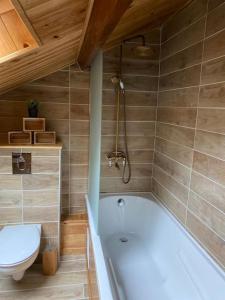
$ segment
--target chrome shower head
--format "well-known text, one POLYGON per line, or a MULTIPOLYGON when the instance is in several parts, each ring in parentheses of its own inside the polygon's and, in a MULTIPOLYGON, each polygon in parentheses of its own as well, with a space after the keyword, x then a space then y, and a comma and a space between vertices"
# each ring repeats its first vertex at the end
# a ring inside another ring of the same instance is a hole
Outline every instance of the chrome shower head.
POLYGON ((146 41, 144 35, 138 35, 124 40, 123 43, 125 43, 137 38, 141 39, 142 43, 142 44, 135 47, 134 51, 135 53, 138 57, 149 58, 153 56, 154 52, 152 48, 146 45, 146 41))

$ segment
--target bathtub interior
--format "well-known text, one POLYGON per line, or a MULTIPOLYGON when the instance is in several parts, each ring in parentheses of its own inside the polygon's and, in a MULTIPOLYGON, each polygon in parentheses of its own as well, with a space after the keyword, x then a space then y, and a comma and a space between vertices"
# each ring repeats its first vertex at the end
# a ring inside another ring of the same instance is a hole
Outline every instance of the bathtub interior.
POLYGON ((111 277, 112 287, 115 291, 116 286, 121 299, 146 299, 146 295, 151 294, 151 299, 164 300, 170 299, 189 300, 225 300, 225 281, 223 272, 167 211, 152 199, 125 195, 121 197, 113 196, 103 198, 100 202, 99 230, 106 262, 110 273, 115 273, 118 284, 111 277), (117 200, 121 198, 125 200, 125 206, 119 206, 117 200), (134 294, 137 289, 139 294, 134 294), (129 241, 121 241, 121 239, 127 240, 129 241))

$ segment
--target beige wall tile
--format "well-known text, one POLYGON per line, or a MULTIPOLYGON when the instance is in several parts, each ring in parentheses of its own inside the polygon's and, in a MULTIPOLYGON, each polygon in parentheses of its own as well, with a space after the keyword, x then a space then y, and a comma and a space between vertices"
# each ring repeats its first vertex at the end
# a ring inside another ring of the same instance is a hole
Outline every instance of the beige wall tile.
POLYGON ((160 77, 160 91, 172 89, 188 87, 198 85, 200 80, 200 72, 201 70, 200 65, 196 65, 183 70, 178 71, 174 73, 172 73, 160 77))
POLYGON ((48 120, 50 119, 46 120, 46 129, 49 131, 56 131, 57 133, 57 135, 68 135, 69 133, 69 121, 67 120, 48 120))
MULTIPOLYGON (((209 13, 207 20, 206 35, 207 36, 211 35, 224 28, 225 28, 225 4, 224 4, 220 6, 219 6, 215 9, 209 13)), ((217 1, 219 0, 215 0, 217 1)), ((215 3, 214 5, 216 5, 215 3)))
POLYGON ((204 200, 192 192, 191 192, 189 197, 188 206, 189 210, 192 212, 204 222, 209 227, 217 233, 221 238, 225 239, 225 214, 221 212, 209 204, 204 200))
POLYGON ((71 88, 70 89, 70 100, 71 104, 89 104, 89 90, 87 89, 71 88))
POLYGON ((220 84, 215 84, 204 86, 201 87, 200 91, 199 102, 199 106, 202 107, 225 107, 225 92, 224 94, 225 88, 225 84, 223 83, 218 83, 220 84))
POLYGON ((198 111, 198 117, 197 124, 197 128, 202 130, 211 131, 224 134, 225 132, 225 110, 219 109, 204 108, 200 108, 198 111))
POLYGON ((154 161, 157 166, 158 166, 171 176, 178 182, 186 186, 189 186, 190 180, 190 169, 163 155, 158 152, 155 152, 155 157, 154 161))
POLYGON ((83 179, 71 179, 70 183, 71 189, 71 193, 75 193, 80 192, 78 193, 83 193, 87 192, 88 182, 86 178, 81 178, 83 179))
POLYGON ((132 178, 130 182, 126 184, 123 183, 121 178, 112 178, 102 177, 101 180, 101 185, 100 189, 102 193, 103 192, 112 193, 116 191, 123 192, 150 192, 151 190, 151 179, 147 177, 148 178, 132 178))
POLYGON ((76 164, 78 165, 71 165, 70 168, 70 177, 73 178, 87 178, 88 176, 88 165, 80 165, 76 164))
MULTIPOLYGON (((156 106, 157 98, 157 92, 137 91, 126 91, 126 102, 127 106, 156 106)), ((103 105, 115 105, 116 101, 115 99, 115 95, 114 91, 110 90, 103 90, 103 97, 102 102, 103 100, 103 105)))
POLYGON ((88 137, 89 133, 89 121, 84 120, 80 121, 81 120, 75 121, 76 120, 71 120, 70 123, 70 131, 71 135, 87 135, 88 137))
POLYGON ((85 193, 71 193, 71 197, 70 202, 71 207, 84 207, 86 206, 85 201, 85 193))
POLYGON ((221 58, 220 58, 203 63, 202 68, 201 84, 208 84, 220 82, 224 81, 225 75, 225 58, 223 57, 221 58))
POLYGON ((22 204, 22 191, 6 190, 0 190, 0 207, 10 207, 21 206, 22 204))
POLYGON ((164 74, 177 71, 200 63, 201 61, 202 56, 203 42, 200 42, 184 50, 179 52, 172 56, 162 61, 161 60, 160 69, 160 75, 164 74))
POLYGON ((188 147, 193 147, 194 143, 194 133, 195 135, 194 129, 180 127, 167 124, 159 123, 157 121, 157 125, 156 134, 157 136, 167 140, 169 140, 188 147))
POLYGON ((86 136, 71 136, 70 141, 70 149, 73 150, 80 150, 78 151, 82 150, 87 151, 88 149, 89 138, 86 136))
POLYGON ((58 221, 58 212, 59 214, 58 206, 40 207, 35 207, 25 206, 23 210, 23 218, 24 222, 43 222, 58 221))
MULTIPOLYGON (((128 144, 128 148, 134 150, 150 149, 151 151, 154 147, 154 137, 143 137, 135 136, 137 137, 129 136, 128 136, 127 140, 128 144)), ((115 147, 115 139, 111 137, 103 136, 102 139, 102 150, 107 152, 112 151, 115 147)), ((123 144, 123 137, 120 137, 119 145, 123 144)))
POLYGON ((5 225, 5 224, 16 223, 21 223, 22 221, 22 207, 10 207, 6 208, 1 207, 0 210, 0 224, 5 225))
MULTIPOLYGON (((129 75, 124 75, 123 78, 125 84, 125 88, 128 90, 145 91, 157 91, 158 85, 158 77, 142 76, 137 76, 133 75, 127 76, 129 75)), ((112 86, 111 78, 113 74, 104 74, 103 83, 103 89, 113 89, 113 84, 112 86)))
POLYGON ((49 86, 41 85, 41 89, 37 84, 37 86, 29 84, 25 84, 25 85, 17 87, 17 88, 6 93, 0 95, 0 99, 12 101, 28 101, 33 98, 38 99, 41 103, 44 102, 48 102, 51 100, 49 99, 54 99, 53 103, 68 103, 69 101, 69 91, 68 87, 54 86, 49 86))
POLYGON ((1 157, 0 155, 0 174, 12 174, 12 158, 11 156, 7 157, 1 157))
POLYGON ((180 107, 196 107, 198 99, 199 89, 198 87, 189 87, 191 88, 187 88, 176 90, 167 91, 159 92, 158 99, 158 106, 163 107, 163 106, 180 107))
POLYGON ((218 236, 203 224, 192 214, 188 212, 187 217, 187 226, 190 231, 202 244, 202 245, 206 247, 210 252, 223 266, 224 268, 225 264, 225 242, 218 236))
POLYGON ((206 12, 207 8, 207 0, 194 0, 196 1, 192 1, 192 3, 183 10, 177 13, 175 17, 171 18, 164 24, 162 32, 162 41, 166 40, 181 30, 188 26, 202 17, 203 17, 206 12))
POLYGON ((87 72, 71 72, 70 75, 70 85, 72 88, 83 89, 88 89, 89 87, 89 73, 87 72))
MULTIPOLYGON (((156 109, 151 107, 132 107, 128 106, 127 105, 126 110, 127 121, 155 121, 156 115, 156 109)), ((114 106, 103 106, 102 111, 102 119, 105 120, 116 120, 116 107, 114 106)), ((121 118, 122 120, 123 113, 121 110, 121 118)))
POLYGON ((57 190, 49 190, 41 191, 35 190, 32 190, 28 191, 23 191, 23 205, 26 206, 45 206, 58 205, 59 199, 59 194, 58 196, 59 191, 57 190))
POLYGON ((157 121, 165 123, 168 123, 177 125, 181 126, 190 127, 192 128, 195 127, 196 118, 197 110, 196 108, 164 108, 160 107, 157 111, 157 121))
POLYGON ((185 147, 181 145, 177 144, 174 143, 160 138, 156 138, 155 145, 155 150, 162 153, 175 160, 187 166, 187 167, 191 167, 192 163, 193 154, 193 150, 191 148, 185 147))
POLYGON ((5 175, 0 175, 0 189, 3 190, 21 190, 22 188, 21 179, 21 175, 9 175, 3 174, 5 175))
POLYGON ((225 136, 221 134, 213 133, 198 130, 196 131, 195 144, 195 149, 200 152, 203 152, 207 154, 212 155, 219 158, 224 159, 225 159, 224 146, 225 148, 225 136))
POLYGON ((216 8, 218 6, 224 2, 224 0, 209 0, 208 6, 208 10, 211 11, 211 10, 216 8))
POLYGON ((70 111, 70 115, 71 119, 78 120, 89 120, 89 105, 81 105, 75 104, 77 105, 71 105, 70 111))
POLYGON ((156 181, 153 178, 153 192, 163 203, 183 224, 185 220, 185 218, 186 210, 184 205, 180 202, 170 193, 161 185, 156 181))
POLYGON ((31 84, 34 85, 42 85, 53 86, 57 86, 68 87, 69 85, 69 72, 59 71, 56 72, 51 74, 45 77, 44 77, 32 82, 31 84))
POLYGON ((205 18, 203 18, 197 22, 194 23, 190 26, 166 42, 162 44, 162 47, 161 58, 165 58, 165 57, 173 54, 193 44, 197 43, 201 40, 203 39, 204 33, 205 22, 205 18))
POLYGON ((37 157, 33 156, 32 159, 32 174, 39 173, 43 174, 46 173, 50 174, 53 173, 59 173, 59 157, 37 157))
MULTIPOLYGON (((135 177, 151 177, 152 175, 152 164, 148 164, 144 163, 146 164, 131 164, 132 176, 135 177)), ((108 164, 102 164, 101 167, 101 176, 104 177, 121 177, 122 173, 122 171, 121 169, 119 170, 113 167, 109 167, 108 164)))
POLYGON ((52 189, 56 189, 58 188, 59 180, 59 175, 49 175, 41 174, 39 175, 23 175, 23 188, 26 190, 30 190, 47 189, 45 190, 52 189))
POLYGON ((43 117, 50 119, 68 119, 69 115, 69 104, 65 104, 49 103, 42 103, 40 106, 40 115, 43 117))
POLYGON ((225 39, 225 30, 205 40, 204 50, 204 54, 203 59, 206 60, 212 59, 223 55, 225 54, 225 48, 224 43, 221 43, 221 41, 225 39))
MULTIPOLYGON (((126 125, 127 127, 127 135, 130 136, 154 136, 155 132, 155 122, 153 121, 143 121, 139 122, 135 121, 134 122, 130 121, 128 121, 126 125)), ((116 121, 104 120, 106 121, 102 121, 102 135, 115 135, 116 131, 116 121)), ((119 126, 120 134, 120 135, 124 135, 124 129, 123 131, 124 126, 124 122, 120 122, 120 128, 119 126)))
POLYGON ((194 153, 193 168, 196 171, 213 180, 217 183, 219 183, 223 185, 225 185, 225 162, 220 160, 195 151, 194 153))
POLYGON ((225 188, 219 185, 205 177, 200 174, 193 171, 192 173, 191 180, 191 189, 196 193, 205 199, 214 206, 219 209, 225 213, 225 188))
MULTIPOLYGON (((159 65, 158 60, 154 61, 145 60, 136 58, 134 59, 130 58, 127 58, 123 59, 123 74, 134 74, 143 75, 158 76, 159 69, 159 65)), ((103 69, 105 73, 115 73, 117 74, 119 70, 119 58, 108 55, 106 56, 105 54, 104 59, 103 69)), ((154 59, 154 57, 151 58, 154 59)))
POLYGON ((76 151, 71 151, 70 154, 70 160, 71 164, 88 164, 88 151, 81 151, 83 150, 79 151, 80 150, 76 151))
POLYGON ((168 174, 160 168, 155 165, 154 164, 153 174, 153 178, 159 183, 163 186, 169 191, 178 199, 185 204, 187 204, 188 196, 188 188, 187 188, 179 183, 175 180, 168 174))

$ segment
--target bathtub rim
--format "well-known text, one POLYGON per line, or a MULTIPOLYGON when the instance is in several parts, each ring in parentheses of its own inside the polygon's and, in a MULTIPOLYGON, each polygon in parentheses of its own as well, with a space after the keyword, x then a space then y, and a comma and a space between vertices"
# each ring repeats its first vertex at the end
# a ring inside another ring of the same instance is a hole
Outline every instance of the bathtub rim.
POLYGON ((100 300, 114 300, 112 294, 108 271, 107 271, 105 259, 103 252, 100 236, 96 232, 93 218, 90 205, 88 198, 88 196, 86 193, 85 197, 88 215, 89 227, 89 233, 90 233, 89 237, 92 243, 96 269, 97 281, 98 289, 100 300))
POLYGON ((101 193, 100 196, 100 201, 104 201, 104 199, 109 197, 116 196, 120 197, 124 196, 128 196, 137 197, 142 199, 146 201, 151 201, 158 206, 163 209, 163 210, 166 214, 175 224, 190 241, 204 257, 223 279, 225 282, 225 270, 222 266, 217 260, 211 253, 204 249, 199 239, 191 234, 188 229, 187 229, 183 226, 169 209, 151 192, 147 193, 115 193, 101 193), (154 200, 150 199, 153 198, 154 200))

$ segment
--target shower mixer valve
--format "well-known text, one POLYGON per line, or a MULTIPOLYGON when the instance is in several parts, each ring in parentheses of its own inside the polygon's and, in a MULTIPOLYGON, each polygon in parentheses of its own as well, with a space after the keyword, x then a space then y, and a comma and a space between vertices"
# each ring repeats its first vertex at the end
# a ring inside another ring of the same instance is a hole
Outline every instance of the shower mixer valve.
POLYGON ((126 158, 127 160, 125 153, 122 151, 115 151, 111 152, 107 154, 106 155, 106 159, 107 157, 109 167, 112 167, 113 165, 117 168, 120 169, 119 162, 122 161, 122 165, 125 166, 126 162, 126 158))

